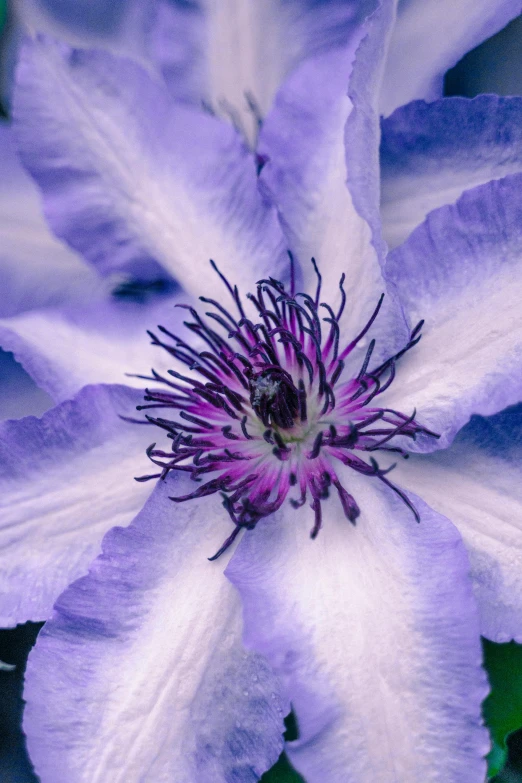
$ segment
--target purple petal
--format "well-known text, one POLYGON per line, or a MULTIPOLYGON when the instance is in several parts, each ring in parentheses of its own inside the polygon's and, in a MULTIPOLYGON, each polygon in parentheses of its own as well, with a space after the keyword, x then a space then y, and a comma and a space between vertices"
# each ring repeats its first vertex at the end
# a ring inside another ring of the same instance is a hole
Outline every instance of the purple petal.
POLYGON ((166 780, 188 783, 195 781, 253 783, 275 762, 282 748, 284 703, 278 697, 276 681, 265 660, 242 649, 240 603, 236 592, 222 574, 224 563, 206 560, 231 530, 228 515, 213 498, 176 506, 167 497, 184 489, 171 479, 159 485, 142 512, 128 529, 115 528, 105 537, 102 555, 93 563, 89 575, 72 585, 58 600, 53 618, 46 624, 29 659, 25 696, 27 703, 24 723, 30 755, 42 783, 133 783, 166 780))
MULTIPOLYGON (((522 312, 520 306, 520 284, 522 280, 522 175, 515 174, 465 192, 456 204, 433 211, 404 244, 393 251, 388 258, 387 272, 413 325, 423 318, 425 322, 421 344, 398 364, 398 379, 386 394, 386 406, 404 411, 417 409, 419 420, 441 435, 438 446, 442 447, 448 444, 473 413, 490 415, 519 400, 522 380, 522 312)), ((421 447, 433 448, 435 442, 431 439, 421 447)))
MULTIPOLYGON (((317 282, 310 259, 315 257, 323 278, 322 297, 335 308, 340 301, 339 280, 344 273, 348 304, 343 317, 343 331, 348 340, 353 338, 369 318, 381 294, 386 288, 368 224, 357 212, 346 182, 348 174, 345 162, 344 133, 347 118, 351 117, 352 105, 346 93, 358 40, 354 39, 352 49, 339 49, 303 63, 287 81, 277 95, 274 107, 264 123, 260 137, 259 154, 267 160, 261 172, 260 183, 277 205, 289 246, 300 263, 306 291, 313 292, 317 282)), ((387 336, 387 351, 392 350, 396 333, 398 343, 402 342, 402 320, 390 295, 386 299, 378 326, 387 336)), ((366 28, 362 23, 357 38, 364 36, 366 28)))
POLYGON ((86 572, 89 562, 99 553, 102 536, 115 524, 125 524, 131 520, 150 493, 152 486, 135 482, 133 476, 150 472, 150 464, 144 453, 151 440, 149 428, 123 422, 118 415, 132 415, 141 396, 139 392, 121 387, 87 387, 73 400, 62 404, 48 412, 39 420, 33 417, 0 423, 1 488, 0 493, 1 519, 0 534, 3 562, 0 584, 0 626, 5 627, 29 620, 44 620, 49 616, 54 601, 69 582, 86 572))
POLYGON ((380 135, 378 101, 387 49, 395 18, 395 0, 381 0, 367 23, 367 33, 357 50, 348 92, 353 108, 345 127, 346 163, 348 178, 348 185, 355 208, 360 216, 366 220, 371 229, 372 243, 382 265, 387 250, 382 238, 380 211, 379 150, 380 135))
POLYGON ((258 193, 254 161, 235 131, 226 124, 198 111, 172 104, 163 86, 132 61, 117 58, 107 53, 72 50, 42 37, 25 43, 21 56, 15 100, 15 119, 23 161, 44 192, 45 213, 55 232, 80 252, 104 274, 125 268, 138 276, 156 276, 164 268, 188 290, 200 292, 202 275, 207 273, 209 258, 213 258, 227 275, 246 287, 268 272, 278 276, 287 265, 274 209, 265 204, 258 193))
POLYGON ((362 6, 370 5, 352 0, 276 0, 262 4, 254 0, 198 0, 191 4, 159 2, 152 17, 149 45, 149 57, 159 65, 173 96, 199 104, 203 101, 218 113, 241 125, 249 139, 255 140, 258 129, 258 115, 265 116, 279 87, 291 71, 303 60, 346 44, 358 26, 362 6), (255 108, 249 105, 248 96, 254 100, 255 108))
POLYGON ((385 239, 391 248, 398 246, 426 216, 433 209, 456 201, 465 190, 522 170, 522 99, 483 95, 471 100, 463 98, 445 98, 430 104, 418 101, 400 109, 382 123, 381 158, 381 211, 385 239))
POLYGON ((414 455, 407 461, 397 466, 396 474, 401 484, 421 494, 433 508, 450 518, 460 531, 469 554, 475 594, 480 614, 482 635, 498 642, 507 642, 510 638, 522 643, 522 487, 521 476, 522 454, 522 408, 517 406, 488 419, 476 417, 460 432, 450 449, 427 455, 414 455))
POLYGON ((381 92, 380 112, 388 116, 397 107, 419 98, 433 100, 441 96, 444 73, 456 63, 465 53, 493 35, 521 12, 520 0, 461 0, 457 4, 452 0, 400 0, 397 18, 389 49, 381 92))
POLYGON ((151 1, 144 7, 140 0, 14 0, 13 5, 16 9, 16 23, 25 30, 34 30, 55 36, 74 45, 86 47, 96 46, 139 57, 144 55, 144 36, 147 26, 147 17, 151 9, 151 1))
POLYGON ((73 299, 86 290, 95 290, 98 283, 96 274, 68 247, 54 237, 47 226, 41 212, 40 197, 36 187, 19 162, 11 127, 6 123, 0 123, 0 164, 2 175, 0 186, 0 230, 2 238, 0 253, 0 289, 2 293, 0 304, 0 316, 8 316, 30 308, 55 305, 66 297, 73 299))
POLYGON ((309 783, 389 783, 390 779, 404 781, 437 780, 446 783, 474 783, 485 778, 483 755, 488 751, 487 732, 481 727, 480 704, 488 689, 480 663, 479 631, 465 551, 454 526, 414 497, 422 520, 418 525, 409 510, 390 490, 348 470, 342 479, 362 509, 355 528, 347 522, 333 498, 323 503, 323 527, 316 540, 309 539, 312 512, 282 513, 245 535, 226 571, 243 598, 246 645, 266 656, 280 677, 296 716, 300 738, 287 747, 292 762, 309 783))

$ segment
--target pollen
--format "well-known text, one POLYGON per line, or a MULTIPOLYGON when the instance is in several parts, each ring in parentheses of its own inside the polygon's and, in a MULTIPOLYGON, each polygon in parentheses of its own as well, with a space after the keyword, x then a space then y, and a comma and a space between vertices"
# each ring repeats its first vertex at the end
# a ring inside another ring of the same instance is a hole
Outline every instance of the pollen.
POLYGON ((179 504, 219 492, 233 525, 230 535, 210 560, 216 559, 231 545, 241 530, 252 530, 261 519, 277 511, 287 499, 295 509, 309 501, 315 517, 310 536, 315 539, 322 527, 322 505, 332 491, 336 492, 346 518, 354 525, 360 513, 359 505, 337 476, 336 467, 339 463, 384 484, 401 498, 419 522, 419 514, 405 493, 387 478, 394 465, 382 469, 374 457, 375 452, 394 452, 405 458, 404 439, 414 439, 419 433, 438 438, 415 420, 415 411, 410 415, 377 405, 378 398, 394 382, 398 360, 421 340, 422 321, 416 326, 402 350, 372 367, 375 340, 370 341, 356 373, 351 360, 380 313, 384 294, 380 298, 370 319, 348 344, 342 342, 341 321, 346 304, 343 275, 339 283, 340 305, 337 311, 321 300, 321 274, 312 259, 318 281, 315 296, 295 292, 292 257, 290 290, 274 277, 258 281, 256 293, 246 295, 251 305, 248 313, 239 293, 211 262, 232 305, 204 297, 199 300, 210 307, 202 316, 192 305, 176 305, 187 310, 191 318, 183 323, 191 337, 186 340, 160 325, 157 333, 149 332, 153 344, 168 352, 186 371, 170 370, 167 378, 152 370, 152 376, 136 376, 153 382, 138 410, 155 410, 156 414, 146 413, 146 421, 162 430, 171 442, 170 450, 158 449, 153 442, 146 452, 159 471, 135 480, 164 480, 171 471, 185 472, 195 484, 194 491, 170 499, 179 504))

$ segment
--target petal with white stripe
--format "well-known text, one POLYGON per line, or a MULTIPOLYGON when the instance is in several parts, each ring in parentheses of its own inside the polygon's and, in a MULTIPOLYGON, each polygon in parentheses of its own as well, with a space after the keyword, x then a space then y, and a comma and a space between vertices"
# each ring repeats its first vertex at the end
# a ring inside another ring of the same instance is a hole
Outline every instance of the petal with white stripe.
POLYGON ((231 529, 227 513, 212 497, 175 506, 167 496, 179 493, 181 480, 168 479, 158 487, 137 519, 127 529, 115 528, 104 538, 103 553, 92 565, 88 576, 73 584, 58 600, 53 617, 45 626, 30 657, 26 676, 24 728, 27 734, 29 752, 42 783, 140 783, 144 781, 191 783, 255 782, 276 760, 282 748, 284 704, 278 695, 278 685, 266 661, 241 646, 241 614, 239 596, 223 575, 224 561, 207 561, 231 529))
POLYGON ((475 594, 480 612, 481 634, 497 642, 507 642, 510 638, 522 643, 522 487, 521 476, 522 454, 522 408, 517 406, 487 419, 476 417, 461 431, 449 449, 428 455, 412 455, 408 461, 401 461, 395 472, 398 481, 404 486, 420 494, 432 507, 452 520, 461 533, 470 557, 475 594))
POLYGON ((442 99, 429 104, 418 100, 398 110, 382 122, 382 135, 380 151, 381 169, 381 212, 384 236, 390 248, 398 246, 426 216, 433 209, 455 202, 465 190, 504 176, 522 171, 522 99, 517 97, 505 98, 493 95, 481 95, 471 100, 458 97, 442 99))
POLYGON ((154 7, 149 38, 149 56, 160 68, 174 97, 198 103, 205 102, 220 114, 227 116, 243 128, 246 136, 253 142, 258 132, 258 115, 265 116, 278 89, 290 72, 304 59, 347 44, 373 1, 360 3, 355 0, 267 0, 261 3, 256 0, 198 0, 193 3, 159 1, 154 7))
MULTIPOLYGON (((413 325, 425 318, 422 343, 399 361, 397 380, 384 396, 386 406, 410 413, 415 407, 421 421, 440 434, 439 447, 445 447, 473 413, 491 415, 519 401, 522 381, 522 311, 520 307, 520 284, 522 280, 522 175, 515 174, 465 192, 456 204, 433 211, 405 242, 389 255, 386 270, 413 325)), ((418 448, 433 450, 435 443, 431 438, 418 448)))
POLYGON ((150 464, 144 452, 152 440, 149 426, 127 423, 118 416, 131 415, 141 396, 139 392, 121 387, 99 387, 86 387, 73 401, 63 403, 45 414, 40 420, 31 417, 0 423, 0 504, 1 510, 0 543, 2 562, 0 582, 0 626, 5 627, 29 620, 39 621, 49 618, 54 601, 71 581, 86 573, 89 563, 99 552, 103 536, 114 524, 126 524, 133 518, 151 492, 151 485, 133 481, 134 476, 150 473, 150 464))
POLYGON ((323 503, 323 526, 315 541, 308 536, 313 523, 309 510, 279 514, 245 535, 226 571, 239 590, 244 604, 245 644, 266 656, 281 679, 296 716, 300 738, 287 747, 292 762, 308 783, 418 783, 475 783, 485 777, 484 755, 488 750, 487 732, 481 727, 480 704, 487 691, 485 675, 480 666, 481 655, 477 614, 468 573, 469 566, 461 539, 453 525, 416 499, 422 522, 417 524, 408 508, 387 488, 376 487, 374 480, 346 472, 341 478, 362 508, 356 527, 349 525, 333 497, 323 503))
MULTIPOLYGON (((348 305, 344 312, 342 326, 344 334, 355 336, 368 320, 386 286, 382 276, 378 253, 373 245, 370 226, 358 213, 354 205, 355 196, 361 195, 356 186, 351 187, 345 155, 358 140, 345 135, 345 127, 354 107, 347 94, 357 43, 367 30, 363 24, 352 48, 340 49, 304 62, 286 82, 277 95, 274 107, 263 125, 258 150, 262 160, 267 160, 260 175, 260 184, 277 206, 289 245, 300 263, 304 289, 313 292, 317 281, 310 260, 315 257, 322 277, 322 298, 335 308, 340 300, 339 283, 341 276, 345 276, 344 286, 348 296, 348 305)), ((393 350, 395 339, 399 345, 404 338, 402 318, 394 305, 393 294, 389 292, 376 326, 387 334, 387 350, 393 350)))
POLYGON ((165 270, 187 290, 199 293, 201 277, 211 257, 238 283, 247 286, 266 273, 283 274, 286 265, 281 236, 274 209, 259 196, 254 160, 235 131, 227 124, 193 109, 172 103, 161 81, 130 61, 99 51, 74 50, 41 37, 25 42, 18 68, 14 107, 15 125, 23 162, 43 190, 45 213, 54 230, 104 274, 124 268, 139 277, 156 277, 165 270))
POLYGON ((152 367, 159 372, 164 372, 173 367, 175 360, 164 351, 152 346, 146 330, 154 330, 159 323, 170 329, 178 327, 182 319, 181 311, 174 306, 179 299, 176 295, 163 298, 154 298, 149 302, 124 301, 105 296, 91 297, 87 295, 81 303, 68 303, 60 309, 53 308, 23 312, 11 318, 0 319, 0 343, 5 350, 12 351, 16 358, 35 382, 57 402, 69 399, 87 384, 105 383, 122 384, 143 388, 147 381, 128 376, 135 374, 149 375, 152 367))

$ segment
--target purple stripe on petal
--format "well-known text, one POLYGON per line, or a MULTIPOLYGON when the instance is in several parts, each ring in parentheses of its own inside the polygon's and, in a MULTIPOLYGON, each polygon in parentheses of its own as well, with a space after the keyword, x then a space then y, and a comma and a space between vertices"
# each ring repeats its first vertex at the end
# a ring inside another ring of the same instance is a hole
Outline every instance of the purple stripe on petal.
POLYGON ((361 512, 355 527, 344 518, 333 497, 324 505, 322 533, 312 542, 307 535, 312 519, 303 524, 302 514, 280 513, 243 538, 226 571, 243 598, 246 644, 266 656, 280 677, 295 712, 300 738, 287 746, 291 761, 309 783, 416 783, 424 779, 439 783, 474 783, 484 778, 488 736, 481 724, 480 705, 488 690, 482 666, 478 622, 468 574, 469 565, 459 534, 449 522, 412 495, 421 515, 421 524, 415 523, 402 503, 385 487, 381 490, 367 478, 343 474, 343 482, 357 497, 361 512))
MULTIPOLYGON (((386 270, 412 323, 425 318, 422 342, 416 353, 405 357, 401 369, 400 400, 392 389, 383 396, 391 408, 399 404, 401 410, 417 408, 419 421, 440 434, 439 447, 447 445, 473 413, 490 415, 519 400, 522 380, 522 312, 520 306, 520 281, 522 273, 522 175, 515 174, 465 192, 455 205, 440 208, 432 212, 404 243, 389 255, 386 270)), ((419 450, 434 448, 432 443, 419 443, 419 450)))
POLYGON ((202 275, 207 269, 212 257, 226 273, 234 269, 236 281, 250 286, 258 277, 268 273, 283 276, 287 263, 275 212, 258 194, 254 160, 237 133, 228 124, 180 104, 173 105, 163 84, 133 62, 99 51, 75 50, 41 36, 24 44, 18 68, 14 107, 18 140, 23 161, 43 191, 46 215, 55 232, 88 259, 103 274, 125 269, 138 277, 156 278, 162 269, 187 289, 199 293, 202 275))
POLYGON ((112 525, 128 523, 149 495, 152 487, 135 483, 133 476, 145 472, 149 464, 144 452, 150 441, 150 432, 121 420, 120 415, 132 415, 141 396, 139 392, 122 387, 98 387, 86 387, 74 400, 62 404, 46 413, 40 420, 30 417, 17 421, 6 421, 0 425, 0 497, 1 515, 0 538, 3 555, 0 584, 0 626, 5 627, 29 620, 46 620, 57 597, 70 581, 85 573, 89 563, 98 553, 103 535, 112 525))
POLYGON ((140 783, 145 780, 217 783, 254 783, 276 760, 282 748, 283 717, 286 706, 279 697, 277 682, 263 658, 242 649, 240 606, 237 594, 222 574, 223 563, 209 563, 207 557, 230 527, 226 512, 212 499, 203 499, 191 506, 175 507, 168 496, 185 489, 188 482, 168 480, 159 484, 150 500, 129 528, 115 528, 105 537, 102 555, 92 564, 89 575, 73 584, 58 600, 53 617, 46 625, 30 657, 26 678, 25 728, 30 754, 42 783, 140 783))
POLYGON ((397 110, 392 116, 382 122, 381 159, 381 211, 384 235, 391 249, 402 243, 431 210, 456 201, 464 190, 522 170, 522 99, 483 95, 470 100, 465 98, 445 98, 430 104, 417 101, 397 110))
POLYGON ((479 608, 482 634, 496 642, 507 642, 510 638, 522 643, 522 493, 521 489, 522 441, 522 409, 519 405, 487 419, 475 416, 459 434, 450 448, 430 455, 412 455, 409 460, 397 466, 396 475, 401 484, 418 492, 438 511, 450 518, 460 531, 469 554, 475 595, 479 608))

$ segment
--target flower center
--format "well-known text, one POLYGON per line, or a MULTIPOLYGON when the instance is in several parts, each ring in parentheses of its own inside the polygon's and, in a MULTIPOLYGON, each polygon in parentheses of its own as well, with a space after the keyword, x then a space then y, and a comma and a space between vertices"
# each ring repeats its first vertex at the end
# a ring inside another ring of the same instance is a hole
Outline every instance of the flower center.
POLYGON ((277 511, 292 490, 291 505, 297 509, 310 497, 315 519, 311 534, 314 539, 322 525, 322 504, 334 487, 347 519, 354 524, 360 512, 357 502, 339 480, 335 466, 339 462, 364 475, 378 479, 395 492, 420 520, 408 497, 386 477, 394 465, 382 470, 373 456, 374 451, 396 452, 407 458, 401 439, 414 439, 418 433, 439 437, 415 421, 415 416, 376 406, 374 401, 394 382, 397 360, 420 341, 422 322, 416 326, 402 350, 369 370, 376 341, 371 339, 358 373, 347 377, 346 361, 365 336, 379 314, 383 294, 367 324, 354 339, 342 348, 340 322, 346 303, 343 275, 340 282, 341 306, 336 314, 328 304, 320 302, 321 276, 313 260, 318 282, 315 297, 287 290, 282 283, 272 278, 259 281, 256 294, 247 295, 257 312, 257 321, 248 318, 238 292, 211 262, 233 300, 232 312, 213 299, 199 298, 211 307, 204 318, 190 305, 177 305, 188 310, 192 318, 185 326, 199 341, 198 349, 161 326, 161 338, 150 331, 151 340, 188 368, 189 376, 170 369, 168 379, 156 373, 142 377, 159 385, 145 391, 145 403, 137 409, 169 409, 176 416, 168 418, 146 414, 147 421, 165 431, 173 446, 169 452, 149 446, 148 457, 162 470, 136 480, 164 479, 170 471, 185 471, 198 486, 187 495, 170 498, 179 503, 219 492, 235 528, 211 561, 224 552, 243 528, 253 529, 259 520, 277 511))

